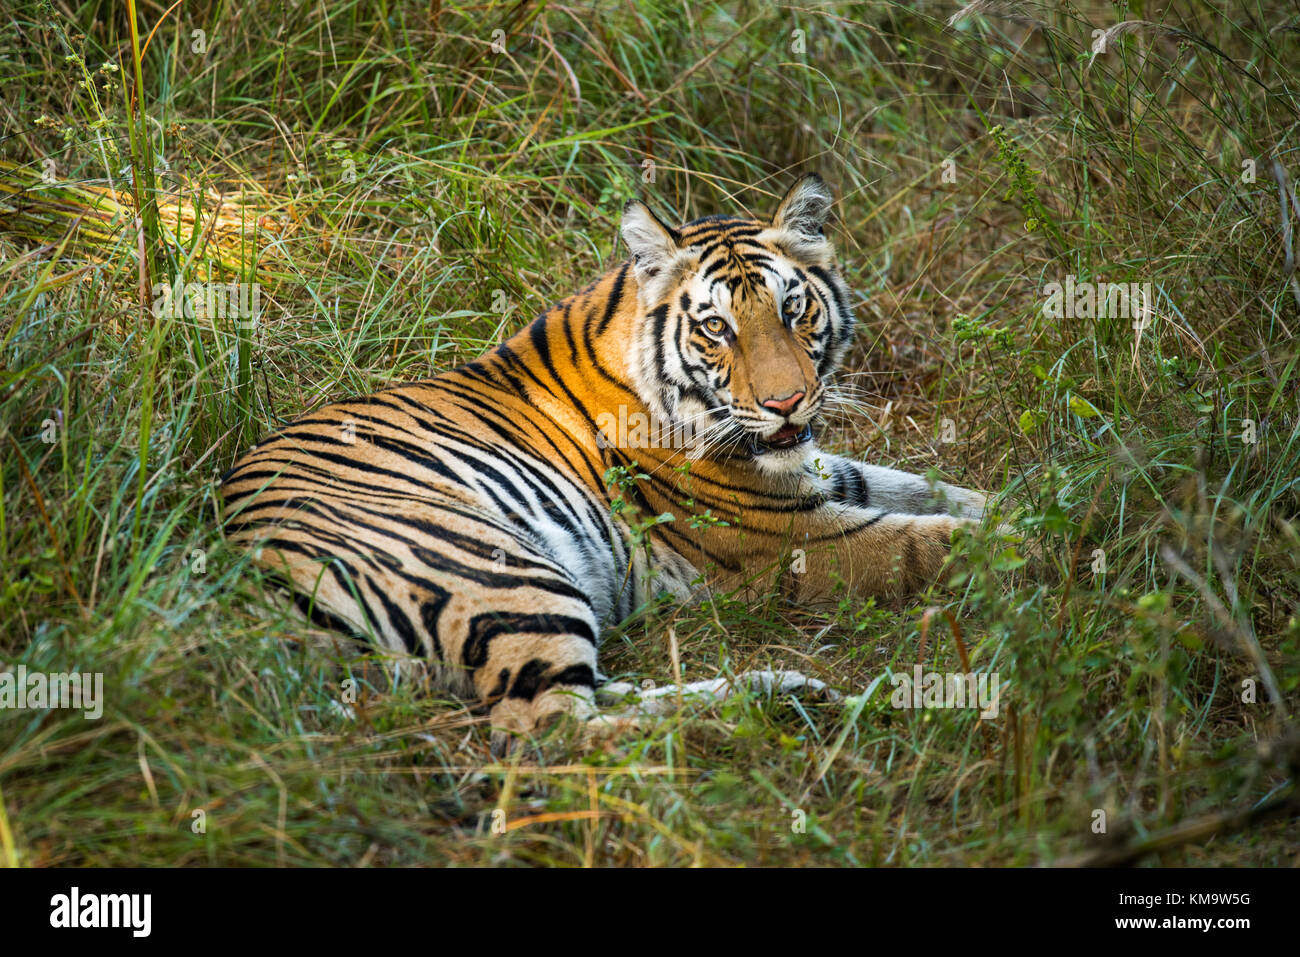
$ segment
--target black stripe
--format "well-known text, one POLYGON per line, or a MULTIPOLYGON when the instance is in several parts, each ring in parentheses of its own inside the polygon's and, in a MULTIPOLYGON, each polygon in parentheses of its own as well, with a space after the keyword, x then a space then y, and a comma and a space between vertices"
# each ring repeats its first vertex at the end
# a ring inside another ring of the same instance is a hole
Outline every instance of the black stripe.
POLYGON ((630 267, 630 263, 624 263, 616 273, 613 285, 605 304, 605 308, 600 320, 597 325, 597 334, 603 334, 616 312, 623 299, 626 279, 630 267))
POLYGON ((409 655, 423 655, 428 652, 423 646, 410 619, 398 604, 390 599, 385 593, 384 589, 376 585, 374 581, 368 579, 368 583, 382 605, 392 627, 402 642, 409 655))
POLYGON ((579 686, 595 688, 595 676, 590 666, 583 664, 570 666, 553 676, 551 680, 551 685, 564 685, 579 686))
POLYGON ((540 659, 534 658, 525 663, 518 671, 509 691, 509 698, 516 699, 533 700, 539 692, 546 687, 545 672, 550 666, 550 662, 540 659))
POLYGON ((500 635, 516 634, 575 635, 595 645, 595 635, 589 624, 581 619, 562 615, 501 612, 495 611, 480 614, 471 619, 468 630, 468 636, 462 648, 462 660, 467 667, 477 670, 487 664, 490 642, 500 635))
POLYGON ((420 604, 420 614, 421 622, 431 639, 435 656, 439 661, 444 661, 445 657, 439 637, 439 622, 441 614, 451 599, 451 593, 431 583, 422 586, 432 595, 420 604))
POLYGON ((562 389, 572 408, 576 409, 585 420, 592 421, 593 418, 587 408, 571 390, 557 371, 550 353, 550 345, 547 336, 545 316, 533 322, 528 329, 528 334, 539 359, 554 382, 562 389))

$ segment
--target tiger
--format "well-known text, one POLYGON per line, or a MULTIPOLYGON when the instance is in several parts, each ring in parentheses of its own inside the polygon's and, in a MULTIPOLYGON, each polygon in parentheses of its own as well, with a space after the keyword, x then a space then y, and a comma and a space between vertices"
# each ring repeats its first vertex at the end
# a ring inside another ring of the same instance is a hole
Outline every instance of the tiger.
POLYGON ((718 214, 671 227, 637 199, 623 207, 620 232, 630 257, 475 360, 432 377, 318 408, 279 429, 240 457, 221 481, 226 534, 254 563, 287 587, 304 615, 392 654, 419 658, 439 685, 487 716, 494 734, 516 739, 568 715, 587 721, 597 718, 598 648, 602 634, 658 600, 690 601, 732 591, 773 594, 808 605, 845 595, 890 597, 917 593, 936 579, 957 528, 980 521, 986 497, 978 492, 820 451, 814 437, 832 378, 851 344, 855 322, 847 286, 824 228, 834 202, 831 188, 814 172, 795 181, 768 220, 718 214))

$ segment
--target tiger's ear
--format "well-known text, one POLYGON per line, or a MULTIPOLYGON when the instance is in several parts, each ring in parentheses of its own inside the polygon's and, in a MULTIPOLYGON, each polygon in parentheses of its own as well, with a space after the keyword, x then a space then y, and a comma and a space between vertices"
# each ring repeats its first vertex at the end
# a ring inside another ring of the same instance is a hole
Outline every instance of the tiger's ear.
POLYGON ((829 187, 819 175, 811 173, 802 177, 793 184, 782 200, 772 220, 772 226, 794 234, 795 238, 807 242, 824 241, 824 227, 833 202, 833 195, 829 187))
POLYGON ((646 290, 662 281, 682 251, 679 242, 680 237, 677 231, 657 218, 643 202, 633 199, 624 208, 621 226, 621 234, 632 255, 636 277, 641 288, 646 290))

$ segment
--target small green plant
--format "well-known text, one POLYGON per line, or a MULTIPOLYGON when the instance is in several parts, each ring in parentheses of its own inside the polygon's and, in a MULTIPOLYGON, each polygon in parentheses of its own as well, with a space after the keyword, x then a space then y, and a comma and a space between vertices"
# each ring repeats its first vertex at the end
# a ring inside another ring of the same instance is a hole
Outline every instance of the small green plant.
POLYGON ((676 520, 672 513, 666 512, 651 516, 643 515, 643 508, 635 501, 638 497, 635 491, 637 483, 649 480, 649 475, 637 470, 637 462, 633 461, 629 466, 613 466, 606 471, 603 477, 605 484, 617 490, 610 503, 610 512, 626 523, 630 531, 629 544, 634 549, 642 549, 649 559, 651 546, 649 532, 658 525, 670 523, 676 520))
POLYGON ((1017 202, 1025 216, 1024 228, 1029 231, 1043 230, 1050 238, 1058 252, 1062 252, 1068 247, 1059 227, 1040 199, 1038 193, 1037 181, 1041 176, 1041 171, 1033 169, 1026 161, 1024 152, 1011 136, 1004 126, 998 124, 988 128, 988 133, 994 142, 999 160, 1010 182, 1004 199, 1017 202))

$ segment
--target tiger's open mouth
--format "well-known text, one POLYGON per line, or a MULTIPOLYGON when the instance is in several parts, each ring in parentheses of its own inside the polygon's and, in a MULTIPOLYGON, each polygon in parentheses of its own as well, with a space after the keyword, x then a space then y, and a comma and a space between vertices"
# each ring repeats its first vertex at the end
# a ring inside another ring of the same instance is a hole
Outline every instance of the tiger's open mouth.
POLYGON ((813 437, 811 423, 800 426, 790 422, 765 440, 751 434, 747 436, 750 453, 756 456, 770 451, 790 449, 805 442, 811 441, 813 437))

